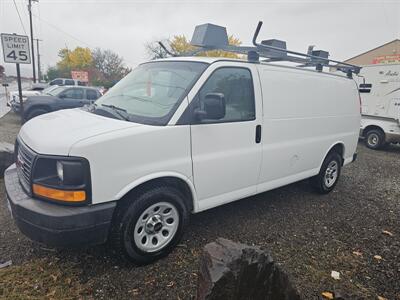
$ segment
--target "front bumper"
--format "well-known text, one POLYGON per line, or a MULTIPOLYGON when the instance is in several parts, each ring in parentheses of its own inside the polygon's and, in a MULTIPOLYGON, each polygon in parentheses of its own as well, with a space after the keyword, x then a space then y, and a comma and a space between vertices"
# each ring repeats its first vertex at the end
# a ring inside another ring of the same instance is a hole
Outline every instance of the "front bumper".
POLYGON ((113 202, 82 207, 70 207, 46 202, 32 198, 26 194, 20 185, 15 165, 14 164, 5 171, 4 176, 7 197, 12 215, 20 231, 34 241, 40 242, 50 246, 59 247, 90 245, 105 243, 110 229, 113 213, 117 203, 113 202))
POLYGON ((16 113, 20 113, 20 103, 14 100, 12 100, 10 104, 11 110, 16 113))

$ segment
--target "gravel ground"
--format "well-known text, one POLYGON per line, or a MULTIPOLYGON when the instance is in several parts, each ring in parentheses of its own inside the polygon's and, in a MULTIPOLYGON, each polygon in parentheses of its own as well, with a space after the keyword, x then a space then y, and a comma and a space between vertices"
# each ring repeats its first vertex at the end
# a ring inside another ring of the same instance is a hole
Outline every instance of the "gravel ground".
MULTIPOLYGON (((297 183, 198 214, 193 216, 180 245, 165 259, 144 267, 134 267, 114 255, 112 249, 103 246, 81 249, 60 250, 48 249, 25 238, 14 225, 6 208, 4 185, 0 178, 0 262, 12 259, 14 265, 18 267, 32 261, 43 261, 62 270, 66 266, 79 275, 76 279, 90 297, 98 299, 189 299, 195 296, 199 255, 203 246, 221 236, 242 243, 259 245, 270 251, 289 273, 295 284, 305 299, 318 299, 323 291, 334 291, 343 295, 345 299, 376 299, 380 296, 389 299, 400 299, 400 147, 392 146, 382 151, 372 151, 360 144, 358 161, 344 168, 341 179, 334 192, 325 196, 315 194, 306 181, 297 183), (341 280, 335 281, 330 276, 332 269, 341 273, 341 280)), ((9 273, 15 270, 9 267, 9 273)))
POLYGON ((15 141, 18 133, 21 126, 21 123, 20 116, 12 112, 8 112, 8 113, 1 117, 0 118, 0 142, 5 142, 14 144, 15 141))

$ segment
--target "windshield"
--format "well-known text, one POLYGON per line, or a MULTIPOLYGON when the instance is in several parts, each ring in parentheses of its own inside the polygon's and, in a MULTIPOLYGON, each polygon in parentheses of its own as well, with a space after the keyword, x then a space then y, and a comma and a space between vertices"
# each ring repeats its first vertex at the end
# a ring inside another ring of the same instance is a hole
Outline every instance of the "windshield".
POLYGON ((50 94, 51 91, 59 87, 57 86, 52 86, 48 87, 42 90, 42 93, 45 94, 50 94))
POLYGON ((45 92, 45 93, 49 95, 56 96, 64 90, 67 88, 65 87, 57 87, 53 89, 45 92))
POLYGON ((135 122, 156 125, 166 125, 181 102, 197 79, 206 68, 208 64, 195 62, 171 61, 164 61, 162 62, 152 62, 140 65, 118 83, 96 102, 96 109, 117 109, 124 112, 128 116, 128 120, 135 122))

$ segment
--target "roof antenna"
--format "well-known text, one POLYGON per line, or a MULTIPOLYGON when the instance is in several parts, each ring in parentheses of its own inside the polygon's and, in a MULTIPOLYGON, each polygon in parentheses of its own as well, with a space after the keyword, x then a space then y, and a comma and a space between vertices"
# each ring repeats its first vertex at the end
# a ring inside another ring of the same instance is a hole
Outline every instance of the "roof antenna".
POLYGON ((313 50, 315 46, 316 45, 311 45, 308 47, 307 54, 308 55, 312 55, 313 54, 313 50))
POLYGON ((174 57, 178 56, 178 55, 173 53, 169 51, 161 41, 158 41, 158 43, 163 50, 168 54, 174 57))

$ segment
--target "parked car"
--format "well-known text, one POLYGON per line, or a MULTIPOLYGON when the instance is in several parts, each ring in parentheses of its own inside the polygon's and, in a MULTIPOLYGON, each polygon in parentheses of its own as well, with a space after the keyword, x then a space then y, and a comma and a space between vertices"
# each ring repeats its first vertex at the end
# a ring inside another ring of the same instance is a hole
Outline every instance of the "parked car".
MULTIPOLYGON (((25 91, 23 91, 23 97, 22 99, 24 103, 26 101, 28 97, 35 96, 43 94, 47 94, 52 90, 53 90, 59 86, 49 86, 42 90, 29 91, 31 90, 25 91)), ((17 113, 19 113, 20 101, 19 102, 18 92, 14 92, 12 93, 10 98, 11 98, 9 102, 7 102, 7 106, 10 106, 13 111, 17 113)))
POLYGON ((82 81, 72 79, 68 78, 57 78, 55 79, 54 79, 47 84, 51 85, 66 86, 77 86, 75 85, 82 86, 86 86, 86 83, 82 81))
POLYGON ((48 84, 46 83, 40 82, 36 82, 38 83, 32 83, 31 90, 42 91, 48 87, 48 84))
MULTIPOLYGON (((343 166, 355 161, 360 122, 360 107, 358 90, 354 80, 344 76, 272 64, 202 57, 178 58, 150 61, 139 66, 112 88, 89 109, 62 110, 32 119, 23 126, 19 134, 16 148, 17 162, 5 172, 5 184, 12 213, 21 231, 34 240, 54 246, 63 246, 104 243, 109 238, 119 251, 138 264, 148 263, 165 255, 179 242, 190 215, 221 205, 308 178, 319 192, 324 194, 332 191, 337 183, 343 166)), ((62 103, 66 98, 55 97, 53 102, 62 103)), ((59 89, 64 94, 72 89, 59 89)))
MULTIPOLYGON (((33 96, 41 94, 42 91, 47 87, 48 87, 47 84, 41 83, 33 83, 32 86, 27 89, 22 91, 22 100, 25 101, 29 96, 33 96)), ((9 99, 6 105, 11 107, 12 106, 12 102, 16 102, 19 101, 19 92, 17 91, 13 91, 15 92, 11 92, 10 95, 9 99)))
POLYGON ((386 65, 375 65, 363 66, 359 76, 354 77, 358 82, 362 105, 361 131, 360 136, 364 139, 366 146, 372 149, 379 149, 388 144, 393 143, 400 143, 400 64, 388 64, 386 65))
MULTIPOLYGON (((39 115, 58 110, 72 108, 81 107, 85 105, 91 104, 101 96, 101 94, 96 88, 75 86, 77 87, 62 86, 51 89, 47 89, 44 94, 30 97, 24 102, 24 112, 23 119, 27 121, 39 115)), ((12 107, 15 112, 19 112, 20 108, 19 102, 14 102, 12 107)))

